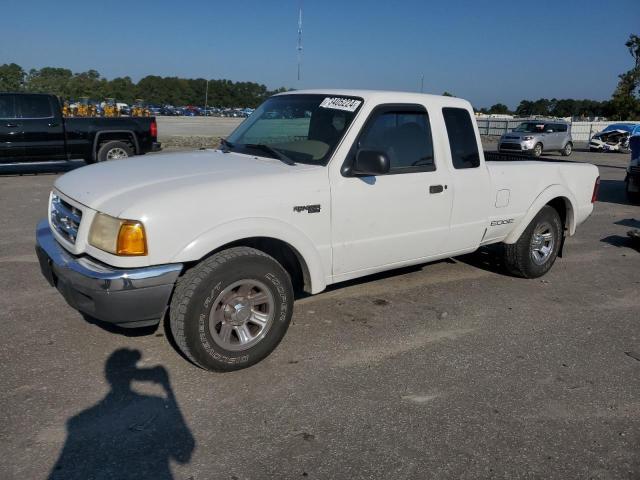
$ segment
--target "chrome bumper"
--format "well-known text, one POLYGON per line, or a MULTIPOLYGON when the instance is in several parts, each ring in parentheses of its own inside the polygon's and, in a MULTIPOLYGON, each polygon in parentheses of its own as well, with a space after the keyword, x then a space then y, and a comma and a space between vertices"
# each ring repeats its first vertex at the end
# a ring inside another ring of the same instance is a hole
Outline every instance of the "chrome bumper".
POLYGON ((138 327, 157 324, 163 317, 176 281, 182 270, 183 264, 171 264, 131 269, 123 269, 111 267, 86 256, 75 256, 67 252, 55 239, 46 219, 37 224, 36 235, 36 249, 42 273, 51 285, 56 287, 71 306, 93 318, 125 327, 138 327))

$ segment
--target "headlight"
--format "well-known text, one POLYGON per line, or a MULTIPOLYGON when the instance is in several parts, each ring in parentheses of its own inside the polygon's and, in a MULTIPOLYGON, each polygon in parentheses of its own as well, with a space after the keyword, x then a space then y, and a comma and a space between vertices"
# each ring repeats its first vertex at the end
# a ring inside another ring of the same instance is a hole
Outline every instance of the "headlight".
POLYGON ((533 140, 533 136, 524 136, 523 139, 524 141, 533 140))
POLYGON ((118 219, 102 213, 98 213, 94 218, 89 233, 89 244, 99 249, 116 255, 127 256, 140 256, 147 255, 147 249, 146 236, 143 224, 139 221, 118 219))

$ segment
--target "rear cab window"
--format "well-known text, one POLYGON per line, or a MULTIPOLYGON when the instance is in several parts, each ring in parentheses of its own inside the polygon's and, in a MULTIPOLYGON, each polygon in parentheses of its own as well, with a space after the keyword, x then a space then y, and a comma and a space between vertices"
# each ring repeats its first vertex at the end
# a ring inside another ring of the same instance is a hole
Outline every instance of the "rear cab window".
POLYGON ((446 107, 442 111, 449 140, 452 162, 455 169, 460 169, 477 168, 480 164, 480 157, 473 122, 467 109, 446 107))
POLYGON ((18 98, 18 105, 21 118, 26 119, 53 118, 53 111, 49 97, 45 95, 20 95, 18 98))

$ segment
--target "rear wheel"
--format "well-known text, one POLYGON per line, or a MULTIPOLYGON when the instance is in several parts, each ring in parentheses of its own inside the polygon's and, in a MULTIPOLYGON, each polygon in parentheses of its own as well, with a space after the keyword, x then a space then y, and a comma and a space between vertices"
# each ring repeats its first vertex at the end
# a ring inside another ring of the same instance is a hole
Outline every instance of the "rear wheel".
POLYGON ((569 141, 561 151, 561 155, 564 156, 570 156, 572 152, 572 143, 570 142, 569 141))
POLYGON ((541 156, 543 151, 543 147, 541 143, 537 143, 534 147, 531 153, 534 158, 538 158, 541 156))
POLYGON ((110 141, 103 144, 100 148, 97 155, 97 161, 102 162, 102 161, 122 159, 127 158, 133 155, 133 152, 131 148, 128 144, 121 141, 110 141))
POLYGON ((536 278, 545 274, 552 266, 556 259, 562 240, 562 226, 560 216, 554 208, 546 205, 541 210, 534 218, 515 244, 504 244, 504 259, 507 269, 514 275, 526 278, 536 278))
POLYGON ((269 355, 284 337, 291 319, 293 306, 293 291, 289 275, 275 259, 258 250, 247 247, 235 247, 213 255, 189 271, 179 280, 170 306, 170 328, 179 348, 189 359, 202 368, 217 371, 237 370, 255 364, 269 355))

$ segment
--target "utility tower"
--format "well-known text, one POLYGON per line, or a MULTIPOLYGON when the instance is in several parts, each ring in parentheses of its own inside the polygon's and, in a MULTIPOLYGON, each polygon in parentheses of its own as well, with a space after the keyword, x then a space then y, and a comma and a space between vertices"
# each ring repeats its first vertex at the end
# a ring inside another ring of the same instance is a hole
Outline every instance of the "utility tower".
POLYGON ((298 27, 297 50, 297 79, 299 83, 301 79, 301 68, 303 47, 302 42, 302 3, 300 3, 299 12, 298 27))

